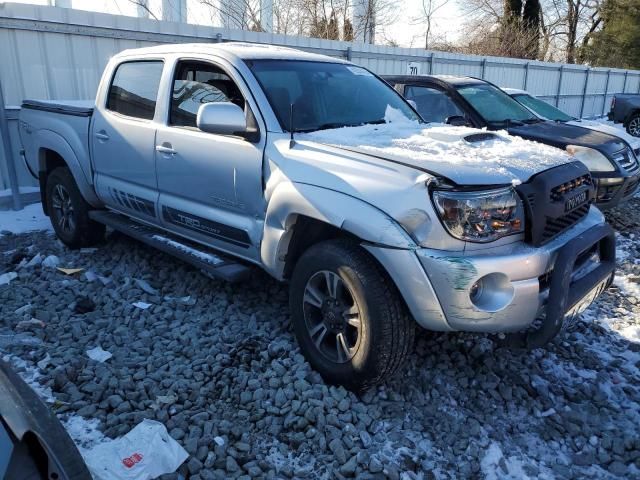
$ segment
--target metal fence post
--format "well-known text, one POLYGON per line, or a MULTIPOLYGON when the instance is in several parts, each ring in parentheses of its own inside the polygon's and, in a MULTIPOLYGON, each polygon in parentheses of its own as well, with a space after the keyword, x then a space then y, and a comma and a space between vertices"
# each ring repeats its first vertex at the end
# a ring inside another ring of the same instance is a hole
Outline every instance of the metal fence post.
POLYGON ((627 79, 628 75, 628 71, 625 71, 624 79, 623 88, 621 93, 626 93, 627 79))
POLYGON ((353 60, 352 59, 352 49, 350 45, 346 50, 346 59, 349 61, 353 60))
POLYGON ((583 118, 585 103, 588 87, 589 78, 590 74, 590 68, 587 68, 585 75, 585 80, 583 88, 581 105, 580 110, 580 118, 583 118))
POLYGON ((3 146, 3 152, 6 160, 10 187, 12 195, 14 210, 21 210, 22 206, 14 160, 11 148, 10 134, 8 125, 1 79, 0 82, 0 135, 3 146))
POLYGON ((215 37, 215 42, 217 43, 221 43, 222 41, 222 35, 221 33, 217 33, 215 37))
POLYGON ((485 79, 486 67, 487 60, 485 56, 481 62, 481 78, 484 79, 485 79))
POLYGON ((429 75, 433 74, 434 66, 436 59, 435 55, 433 52, 430 54, 429 67, 429 72, 428 70, 429 75))
POLYGON ((528 89, 528 82, 529 72, 530 62, 526 62, 525 66, 524 67, 525 70, 524 75, 523 88, 526 92, 528 89))
POLYGON ((555 106, 558 107, 559 105, 559 101, 562 87, 562 83, 564 70, 564 65, 561 65, 559 71, 559 76, 556 95, 555 98, 555 106))
POLYGON ((608 92, 609 83, 610 79, 611 70, 610 68, 607 72, 603 101, 602 112, 602 116, 604 116, 605 115, 606 107, 608 92))

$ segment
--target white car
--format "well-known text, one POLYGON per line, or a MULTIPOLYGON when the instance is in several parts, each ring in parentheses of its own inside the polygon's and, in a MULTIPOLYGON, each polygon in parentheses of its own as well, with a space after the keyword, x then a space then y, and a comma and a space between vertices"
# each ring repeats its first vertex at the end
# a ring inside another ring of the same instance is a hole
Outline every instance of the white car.
POLYGON ((592 120, 578 119, 567 114, 554 106, 524 90, 509 88, 503 88, 502 90, 520 103, 541 119, 560 122, 582 127, 616 136, 628 143, 636 155, 636 157, 640 156, 640 139, 630 135, 622 129, 602 122, 592 120))

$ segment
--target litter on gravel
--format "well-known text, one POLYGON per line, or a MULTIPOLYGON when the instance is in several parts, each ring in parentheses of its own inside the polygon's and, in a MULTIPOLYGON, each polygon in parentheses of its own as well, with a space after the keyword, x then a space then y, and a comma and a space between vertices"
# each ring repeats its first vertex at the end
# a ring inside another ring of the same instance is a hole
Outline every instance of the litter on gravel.
POLYGON ((102 363, 112 358, 112 354, 109 352, 104 350, 99 346, 94 348, 86 351, 89 358, 98 362, 102 363))
POLYGON ((165 426, 161 422, 145 419, 128 433, 119 439, 98 444, 92 449, 84 452, 84 458, 95 480, 150 480, 165 474, 174 472, 188 457, 187 451, 176 442, 168 433, 165 426))

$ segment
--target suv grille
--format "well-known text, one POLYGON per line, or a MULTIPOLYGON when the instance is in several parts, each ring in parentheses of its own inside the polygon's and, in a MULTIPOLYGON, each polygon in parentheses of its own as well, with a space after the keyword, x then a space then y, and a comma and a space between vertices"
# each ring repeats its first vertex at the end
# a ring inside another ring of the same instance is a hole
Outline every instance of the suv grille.
POLYGON ((633 174, 640 170, 640 166, 637 159, 633 152, 630 149, 626 148, 621 151, 614 154, 614 159, 618 164, 618 165, 629 173, 633 174))

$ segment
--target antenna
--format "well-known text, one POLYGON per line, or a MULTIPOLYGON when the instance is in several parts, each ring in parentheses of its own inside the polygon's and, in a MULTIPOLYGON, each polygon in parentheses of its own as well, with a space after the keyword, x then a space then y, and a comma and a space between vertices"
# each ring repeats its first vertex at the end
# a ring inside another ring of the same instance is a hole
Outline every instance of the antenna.
POLYGON ((293 119, 294 105, 292 102, 290 105, 290 123, 289 127, 290 131, 290 148, 292 148, 295 146, 294 133, 294 126, 293 119))

